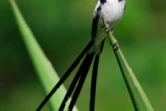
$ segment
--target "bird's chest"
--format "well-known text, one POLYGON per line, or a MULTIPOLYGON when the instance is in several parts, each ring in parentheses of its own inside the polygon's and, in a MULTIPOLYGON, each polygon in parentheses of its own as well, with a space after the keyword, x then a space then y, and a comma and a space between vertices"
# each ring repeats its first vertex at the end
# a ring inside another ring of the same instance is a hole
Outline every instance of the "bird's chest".
POLYGON ((101 9, 100 16, 104 18, 107 22, 114 23, 118 22, 121 18, 122 17, 125 5, 125 0, 120 1, 118 0, 107 0, 102 6, 101 4, 101 9))

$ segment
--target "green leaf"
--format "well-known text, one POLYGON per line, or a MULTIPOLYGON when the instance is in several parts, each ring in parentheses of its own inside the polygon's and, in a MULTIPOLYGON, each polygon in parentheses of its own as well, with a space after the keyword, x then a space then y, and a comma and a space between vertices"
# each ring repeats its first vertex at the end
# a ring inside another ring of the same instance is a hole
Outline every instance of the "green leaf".
MULTIPOLYGON (((114 49, 114 51, 116 58, 122 74, 124 80, 132 101, 133 105, 135 109, 135 111, 154 111, 147 97, 138 81, 135 75, 130 67, 127 62, 120 48, 119 49, 115 51, 114 49)), ((110 32, 109 31, 108 35, 110 39, 110 40, 113 48, 113 44, 115 44, 117 42, 115 38, 114 39, 114 35, 110 32)), ((106 28, 106 24, 107 24, 103 19, 103 22, 106 28)))
MULTIPOLYGON (((33 63, 38 75, 38 76, 40 79, 44 89, 47 94, 50 92, 53 87, 59 80, 59 78, 56 72, 53 68, 50 61, 47 58, 37 42, 33 34, 23 17, 17 5, 14 0, 10 0, 15 17, 20 31, 23 39, 33 63)), ((63 85, 58 89, 58 90, 53 96, 50 100, 51 108, 54 110, 52 111, 57 111, 63 99, 66 92, 66 91, 63 85)), ((77 109, 78 108, 74 107, 73 111, 77 111, 77 109)), ((67 104, 65 110, 67 110, 67 106, 68 106, 67 104)))

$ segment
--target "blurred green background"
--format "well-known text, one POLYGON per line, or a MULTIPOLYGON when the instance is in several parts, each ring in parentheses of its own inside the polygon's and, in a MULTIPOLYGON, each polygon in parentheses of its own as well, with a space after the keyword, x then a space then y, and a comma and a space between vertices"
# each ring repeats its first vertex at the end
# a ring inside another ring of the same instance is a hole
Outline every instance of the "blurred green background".
MULTIPOLYGON (((127 7, 125 11, 123 19, 115 31, 115 33, 120 43, 121 48, 125 56, 136 75, 136 76, 148 97, 155 111, 166 111, 166 49, 165 51, 166 45, 166 1, 164 0, 127 0, 127 7)), ((60 77, 71 64, 90 39, 91 23, 93 10, 97 0, 21 0, 17 0, 20 9, 28 24, 31 28, 38 41, 45 53, 52 63, 60 77)), ((8 0, 0 0, 0 80, 0 111, 34 111, 43 99, 45 96, 40 82, 37 76, 20 34, 8 0)), ((112 50, 107 39, 100 61, 97 88, 96 107, 96 111, 133 111, 133 107, 117 64, 112 50)), ((90 72, 80 96, 77 102, 78 111, 88 111, 91 74, 91 70, 90 72)), ((74 74, 65 83, 66 88, 68 87, 74 74)), ((43 111, 49 111, 47 105, 43 111)))

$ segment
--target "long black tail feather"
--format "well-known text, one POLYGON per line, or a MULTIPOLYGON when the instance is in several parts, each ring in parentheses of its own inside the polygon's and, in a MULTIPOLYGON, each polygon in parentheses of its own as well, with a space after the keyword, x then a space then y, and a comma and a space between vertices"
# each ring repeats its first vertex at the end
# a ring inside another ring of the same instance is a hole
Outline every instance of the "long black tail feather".
POLYGON ((68 108, 68 111, 72 111, 73 108, 77 100, 82 88, 88 73, 90 67, 93 59, 94 53, 90 54, 87 54, 87 55, 84 62, 82 64, 78 72, 78 73, 82 74, 79 76, 81 76, 79 82, 77 86, 77 88, 76 88, 71 101, 68 108))
POLYGON ((73 91, 74 90, 77 83, 80 78, 80 80, 78 84, 75 92, 70 103, 69 107, 70 107, 68 111, 71 111, 77 99, 81 89, 82 89, 82 86, 84 82, 86 76, 90 67, 93 57, 94 54, 87 54, 87 55, 83 61, 80 67, 73 80, 64 98, 58 111, 63 111, 65 107, 65 105, 67 101, 71 95, 73 91))
POLYGON ((94 111, 95 109, 95 103, 96 89, 97 78, 98 66, 100 55, 96 55, 93 66, 93 69, 91 81, 91 85, 90 98, 90 107, 89 111, 94 111))
POLYGON ((100 54, 96 55, 95 58, 93 66, 93 70, 91 79, 91 83, 90 98, 90 104, 89 111, 95 111, 95 104, 96 90, 97 78, 98 70, 98 66, 101 52, 102 52, 104 45, 105 39, 104 39, 101 44, 101 50, 100 54))
MULTIPOLYGON (((78 84, 76 89, 74 93, 71 101, 68 108, 68 111, 72 111, 73 108, 77 100, 83 85, 89 70, 91 64, 93 59, 94 53, 90 54, 87 54, 86 58, 84 59, 85 61, 85 65, 84 62, 82 64, 79 70, 81 71, 79 72, 83 74, 79 75, 81 76, 78 84), (86 59, 87 57, 87 61, 86 59)), ((94 111, 95 107, 95 101, 96 89, 97 77, 98 67, 100 55, 101 54, 97 55, 96 54, 93 66, 93 70, 92 74, 91 85, 90 102, 90 111, 94 111)), ((105 39, 104 41, 103 39, 101 46, 101 52, 102 52, 104 44, 105 39)), ((59 111, 61 111, 60 109, 59 111)))
POLYGON ((41 109, 47 102, 56 91, 68 77, 70 74, 75 68, 86 53, 87 50, 92 46, 93 42, 91 40, 86 47, 84 49, 73 63, 61 78, 58 82, 53 88, 50 92, 45 98, 39 106, 36 111, 40 111, 41 109))
MULTIPOLYGON (((65 107, 65 105, 67 101, 73 92, 74 91, 74 93, 68 108, 68 111, 72 111, 73 108, 77 100, 82 88, 89 70, 91 64, 94 56, 95 54, 93 53, 89 54, 87 54, 82 63, 71 84, 62 102, 58 111, 63 111, 65 107), (73 90, 75 89, 75 91, 73 90)), ((68 77, 70 74, 75 68, 79 63, 80 61, 93 44, 94 41, 90 41, 89 43, 84 49, 74 62, 69 68, 66 72, 61 78, 51 91, 42 102, 39 107, 38 107, 36 111, 40 111, 41 109, 47 102, 56 91, 68 77)), ((93 69, 91 83, 90 101, 90 111, 94 111, 95 107, 95 103, 96 87, 97 78, 98 66, 100 55, 101 54, 97 55, 96 54, 95 58, 93 66, 93 69)), ((101 46, 101 53, 104 45, 104 39, 101 46)))

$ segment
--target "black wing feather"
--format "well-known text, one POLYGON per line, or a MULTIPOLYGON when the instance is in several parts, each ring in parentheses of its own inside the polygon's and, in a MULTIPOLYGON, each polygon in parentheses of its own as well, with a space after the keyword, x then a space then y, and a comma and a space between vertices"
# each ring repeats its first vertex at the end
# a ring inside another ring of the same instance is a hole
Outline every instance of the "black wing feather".
POLYGON ((91 34, 92 40, 94 40, 96 36, 97 31, 97 27, 99 18, 98 14, 97 17, 96 15, 94 19, 93 17, 92 27, 91 34))
POLYGON ((91 36, 93 41, 95 39, 97 32, 98 23, 99 19, 99 11, 101 10, 101 6, 99 6, 95 12, 95 14, 93 18, 92 25, 91 36))

